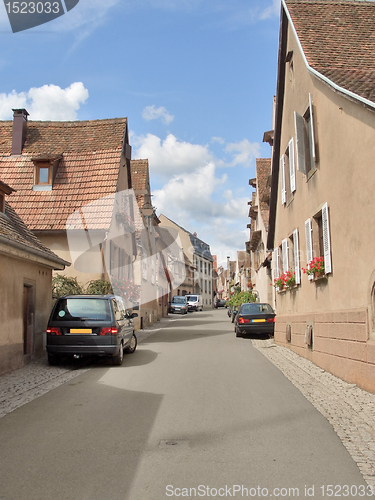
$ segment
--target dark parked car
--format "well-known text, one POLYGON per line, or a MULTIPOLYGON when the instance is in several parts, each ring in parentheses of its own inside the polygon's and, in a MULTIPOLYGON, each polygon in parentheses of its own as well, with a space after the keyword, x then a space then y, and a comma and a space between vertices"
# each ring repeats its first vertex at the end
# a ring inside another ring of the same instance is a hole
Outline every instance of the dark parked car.
POLYGON ((187 314, 188 312, 188 303, 187 296, 174 296, 171 303, 170 302, 169 312, 174 313, 187 314))
POLYGON ((272 307, 266 303, 243 303, 240 307, 235 319, 235 329, 236 337, 240 337, 247 334, 274 335, 275 313, 272 307))
POLYGON ((137 346, 137 339, 134 332, 133 318, 139 316, 135 313, 131 313, 127 310, 123 301, 120 297, 109 295, 73 295, 58 298, 52 310, 47 329, 47 342, 46 346, 49 364, 54 365, 59 364, 62 355, 70 355, 77 357, 88 355, 111 356, 114 365, 122 365, 124 353, 133 353, 137 346))
POLYGON ((225 307, 225 306, 227 302, 227 300, 225 299, 218 299, 216 307, 218 308, 221 307, 225 307))

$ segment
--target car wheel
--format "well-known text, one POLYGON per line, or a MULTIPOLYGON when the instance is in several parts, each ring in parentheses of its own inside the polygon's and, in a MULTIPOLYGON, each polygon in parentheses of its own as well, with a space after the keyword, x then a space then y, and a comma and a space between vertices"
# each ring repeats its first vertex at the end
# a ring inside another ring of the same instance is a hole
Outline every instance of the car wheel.
POLYGON ((129 344, 125 349, 125 353, 128 354, 134 353, 136 349, 137 345, 137 339, 134 333, 133 334, 129 344))
POLYGON ((121 342, 120 347, 118 354, 112 358, 113 364, 113 365, 117 366, 121 366, 123 362, 124 352, 123 348, 123 344, 121 342))
POLYGON ((48 362, 50 366, 56 366, 60 364, 60 356, 52 354, 48 354, 48 362))

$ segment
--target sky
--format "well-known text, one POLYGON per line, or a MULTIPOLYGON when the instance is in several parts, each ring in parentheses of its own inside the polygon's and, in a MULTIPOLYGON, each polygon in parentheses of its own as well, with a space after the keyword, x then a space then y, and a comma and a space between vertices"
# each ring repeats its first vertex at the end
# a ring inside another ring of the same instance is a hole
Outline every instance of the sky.
POLYGON ((248 181, 255 176, 255 159, 270 157, 271 147, 262 141, 264 132, 272 129, 272 101, 275 93, 281 0, 80 0, 77 6, 51 22, 20 32, 12 33, 5 7, 0 6, 0 38, 3 49, 0 56, 0 120, 12 120, 12 108, 26 108, 32 120, 84 120, 128 117, 132 159, 147 158, 149 162, 153 205, 158 215, 163 214, 210 245, 212 254, 217 255, 219 264, 226 266, 227 255, 234 261, 239 250, 245 250, 245 242, 249 240, 248 215, 252 190, 248 181))

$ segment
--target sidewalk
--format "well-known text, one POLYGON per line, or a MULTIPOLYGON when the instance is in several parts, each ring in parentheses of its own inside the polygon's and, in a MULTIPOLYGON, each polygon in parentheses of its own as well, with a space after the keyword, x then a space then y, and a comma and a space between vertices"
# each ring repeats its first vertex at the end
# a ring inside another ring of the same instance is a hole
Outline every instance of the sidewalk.
MULTIPOLYGON (((352 384, 347 383, 323 370, 304 358, 299 356, 289 349, 276 345, 273 340, 263 340, 253 339, 252 344, 279 369, 301 392, 323 416, 325 416, 358 466, 366 482, 375 489, 375 395, 367 392, 352 384)), ((8 413, 87 371, 85 367, 77 368, 73 365, 66 367, 50 367, 46 357, 31 363, 20 369, 0 377, 0 418, 8 413)), ((176 317, 168 317, 136 333, 140 343, 156 332, 164 328, 169 324, 180 319, 176 317)))

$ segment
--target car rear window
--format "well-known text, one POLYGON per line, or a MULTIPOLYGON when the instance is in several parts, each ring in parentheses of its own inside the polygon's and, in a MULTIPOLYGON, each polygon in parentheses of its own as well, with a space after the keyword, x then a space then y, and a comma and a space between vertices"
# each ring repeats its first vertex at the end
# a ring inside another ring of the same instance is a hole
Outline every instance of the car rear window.
POLYGON ((241 314, 258 314, 265 313, 270 314, 274 313, 272 307, 268 304, 250 303, 252 304, 245 304, 241 306, 241 314))
POLYGON ((69 298, 65 299, 60 299, 57 304, 52 319, 54 321, 77 321, 86 320, 101 321, 110 320, 110 313, 108 301, 95 298, 69 298))

